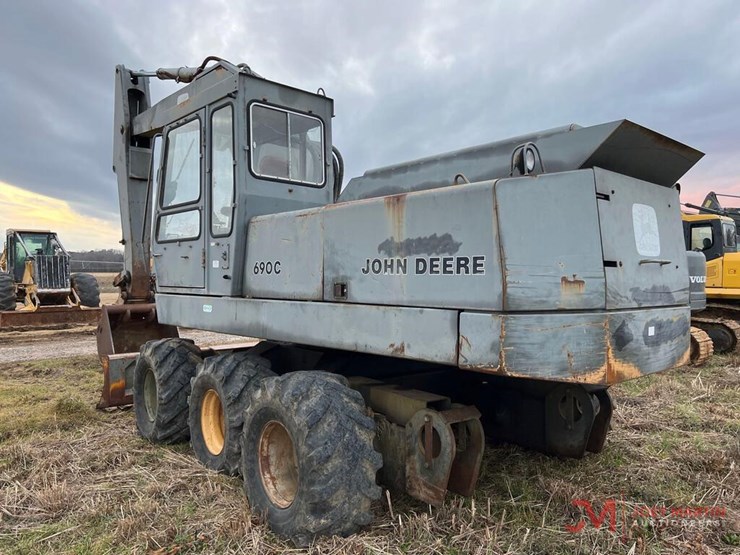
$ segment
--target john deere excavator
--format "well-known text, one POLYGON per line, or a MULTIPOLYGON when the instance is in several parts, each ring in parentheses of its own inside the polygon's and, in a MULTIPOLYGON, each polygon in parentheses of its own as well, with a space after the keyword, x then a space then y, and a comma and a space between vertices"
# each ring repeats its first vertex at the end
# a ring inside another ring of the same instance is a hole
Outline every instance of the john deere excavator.
POLYGON ((100 294, 97 279, 89 273, 70 273, 70 257, 56 234, 52 231, 7 229, 3 252, 0 258, 0 329, 50 326, 64 324, 95 323, 99 316, 100 294))
POLYGON ((120 274, 121 304, 104 307, 97 338, 106 381, 102 406, 132 401, 140 435, 160 443, 190 440, 195 456, 207 467, 242 477, 252 512, 263 515, 274 531, 304 546, 319 534, 351 534, 372 520, 372 506, 382 493, 376 481, 438 506, 449 492, 472 495, 481 466, 485 439, 515 443, 558 456, 577 457, 603 450, 613 409, 609 386, 686 364, 690 353, 690 290, 676 181, 702 157, 702 152, 624 119, 587 128, 568 125, 366 172, 342 187, 343 162, 332 142, 333 101, 320 90, 315 93, 265 79, 246 66, 211 57, 198 66, 136 72, 119 65, 115 73, 114 168, 117 175, 126 269, 120 274), (260 338, 258 345, 203 349, 177 336, 177 325, 260 338), (184 86, 155 104, 150 100, 150 78, 178 80, 184 86))

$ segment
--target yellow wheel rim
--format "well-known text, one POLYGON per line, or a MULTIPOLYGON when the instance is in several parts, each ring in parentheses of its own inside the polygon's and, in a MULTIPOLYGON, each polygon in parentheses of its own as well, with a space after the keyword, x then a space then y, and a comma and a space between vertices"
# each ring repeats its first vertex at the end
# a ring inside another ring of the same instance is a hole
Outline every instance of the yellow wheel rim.
POLYGON ((206 447, 213 456, 218 455, 223 451, 225 432, 225 421, 222 403, 218 394, 215 390, 209 389, 205 394, 201 406, 201 429, 206 447))
POLYGON ((265 492, 272 503, 283 510, 293 503, 297 493, 299 481, 299 473, 293 440, 285 427, 277 421, 269 421, 262 430, 259 442, 259 467, 260 475, 265 492))

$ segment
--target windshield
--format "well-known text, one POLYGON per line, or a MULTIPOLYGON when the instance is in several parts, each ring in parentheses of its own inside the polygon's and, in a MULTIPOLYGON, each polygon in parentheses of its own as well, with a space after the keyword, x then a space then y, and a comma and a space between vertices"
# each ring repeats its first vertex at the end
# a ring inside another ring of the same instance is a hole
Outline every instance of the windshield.
POLYGON ((18 235, 26 248, 26 249, 31 256, 35 254, 53 254, 51 236, 47 233, 19 233, 18 235))

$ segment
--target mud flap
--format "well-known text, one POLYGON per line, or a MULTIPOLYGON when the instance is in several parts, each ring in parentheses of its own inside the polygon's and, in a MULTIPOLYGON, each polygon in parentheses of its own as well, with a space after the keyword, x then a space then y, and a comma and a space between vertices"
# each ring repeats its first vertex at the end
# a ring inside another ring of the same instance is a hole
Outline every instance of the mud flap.
POLYGON ((97 408, 101 409, 114 406, 132 404, 133 371, 140 348, 147 341, 166 338, 179 337, 177 327, 158 323, 155 304, 146 304, 136 304, 106 305, 102 307, 96 335, 98 352, 103 370, 104 382, 103 390, 97 408))

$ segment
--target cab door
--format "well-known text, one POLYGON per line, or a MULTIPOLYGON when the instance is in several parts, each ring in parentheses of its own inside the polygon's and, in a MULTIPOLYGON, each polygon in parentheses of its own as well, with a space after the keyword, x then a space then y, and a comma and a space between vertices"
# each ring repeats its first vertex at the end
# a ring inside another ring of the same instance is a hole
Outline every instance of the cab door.
POLYGON ((152 253, 158 288, 205 288, 205 242, 203 178, 204 174, 203 153, 204 135, 203 131, 204 111, 202 110, 167 127, 164 134, 164 145, 155 215, 152 253))
POLYGON ((207 144, 207 168, 208 225, 207 234, 208 238, 206 263, 208 276, 208 294, 232 295, 234 287, 233 269, 234 243, 233 224, 235 204, 236 161, 235 154, 234 111, 232 102, 226 102, 209 107, 209 140, 207 144))
POLYGON ((690 224, 689 245, 690 249, 704 254, 707 262, 706 267, 707 276, 706 287, 713 288, 718 288, 723 287, 722 279, 723 275, 723 237, 720 219, 710 219, 690 224))

